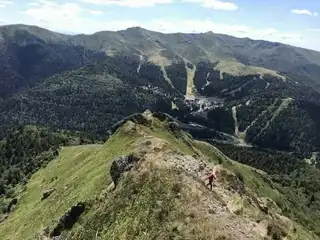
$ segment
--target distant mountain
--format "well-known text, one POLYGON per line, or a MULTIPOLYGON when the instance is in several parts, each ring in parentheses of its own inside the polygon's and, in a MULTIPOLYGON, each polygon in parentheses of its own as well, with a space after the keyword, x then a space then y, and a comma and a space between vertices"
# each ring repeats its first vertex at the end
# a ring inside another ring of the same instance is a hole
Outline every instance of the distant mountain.
MULTIPOLYGON (((66 35, 31 26, 20 25, 0 26, 0 74, 0 96, 3 100, 0 109, 0 118, 3 125, 18 124, 39 124, 61 129, 74 130, 93 133, 104 136, 110 126, 127 115, 149 108, 164 111, 174 115, 184 122, 195 124, 228 134, 227 139, 237 139, 238 144, 255 145, 265 148, 273 148, 283 151, 295 152, 307 156, 315 152, 320 152, 320 113, 320 82, 318 78, 320 71, 320 53, 283 44, 237 38, 210 32, 199 34, 164 34, 136 27, 117 32, 105 31, 89 35, 66 35)), ((196 131, 200 138, 214 138, 209 130, 206 134, 202 131, 196 131)))
POLYGON ((34 86, 46 78, 60 72, 80 67, 89 63, 93 63, 104 55, 88 50, 81 46, 77 46, 68 42, 68 36, 52 32, 37 27, 20 25, 15 25, 11 26, 0 26, 0 98, 5 98, 23 89, 34 86))

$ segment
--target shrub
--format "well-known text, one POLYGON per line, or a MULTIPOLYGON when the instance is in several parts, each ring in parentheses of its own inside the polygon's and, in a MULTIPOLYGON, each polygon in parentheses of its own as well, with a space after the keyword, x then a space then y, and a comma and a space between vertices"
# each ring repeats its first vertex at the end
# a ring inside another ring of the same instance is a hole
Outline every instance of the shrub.
POLYGON ((272 223, 268 225, 267 229, 268 233, 267 231, 268 236, 272 237, 271 238, 271 239, 276 240, 280 240, 287 236, 288 234, 282 227, 275 223, 272 223))

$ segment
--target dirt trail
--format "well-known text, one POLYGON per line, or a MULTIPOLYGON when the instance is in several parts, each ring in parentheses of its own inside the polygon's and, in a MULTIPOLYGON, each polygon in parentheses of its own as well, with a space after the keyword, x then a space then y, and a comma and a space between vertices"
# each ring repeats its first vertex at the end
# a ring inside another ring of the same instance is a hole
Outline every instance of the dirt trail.
POLYGON ((238 136, 239 138, 239 126, 237 118, 237 106, 233 106, 232 109, 232 114, 235 124, 235 136, 238 136))
POLYGON ((187 72, 187 86, 185 99, 188 100, 193 100, 195 99, 195 95, 196 89, 194 83, 194 79, 196 70, 196 66, 193 65, 193 67, 191 70, 187 65, 187 63, 185 63, 185 67, 187 72))
POLYGON ((232 109, 232 114, 235 124, 235 131, 234 135, 239 138, 240 143, 237 145, 242 146, 251 146, 247 144, 245 140, 246 136, 246 132, 240 132, 239 129, 239 123, 237 117, 237 107, 238 107, 242 106, 240 105, 236 106, 233 106, 232 109))
POLYGON ((239 239, 243 240, 258 239, 263 239, 267 231, 267 226, 263 223, 257 224, 255 220, 245 214, 242 196, 234 190, 230 190, 229 184, 222 180, 216 181, 212 191, 205 187, 204 180, 210 170, 214 168, 219 175, 221 173, 230 175, 230 177, 235 175, 222 166, 212 164, 202 155, 196 157, 178 154, 168 149, 169 143, 161 139, 148 136, 139 143, 147 154, 145 156, 145 163, 149 161, 161 168, 171 168, 179 170, 182 181, 185 191, 189 192, 190 196, 186 201, 190 208, 190 212, 196 212, 207 220, 221 232, 226 233, 229 238, 233 240, 239 239), (235 199, 240 199, 240 203, 235 203, 235 199), (195 204, 194 199, 198 202, 195 204))
POLYGON ((202 88, 203 91, 205 87, 211 84, 210 83, 208 80, 209 76, 210 78, 210 73, 211 72, 207 73, 206 79, 206 83, 202 88))
POLYGON ((173 87, 171 80, 168 76, 164 66, 161 66, 161 70, 164 78, 174 89, 174 85, 173 87))
POLYGON ((142 55, 140 55, 140 61, 139 65, 137 69, 137 73, 140 74, 140 70, 144 59, 142 55))

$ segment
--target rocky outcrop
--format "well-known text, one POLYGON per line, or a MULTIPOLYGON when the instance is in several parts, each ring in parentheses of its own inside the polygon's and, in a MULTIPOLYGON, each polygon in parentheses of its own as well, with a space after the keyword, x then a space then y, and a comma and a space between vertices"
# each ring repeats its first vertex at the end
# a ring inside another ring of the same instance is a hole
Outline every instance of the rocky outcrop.
POLYGON ((50 189, 48 190, 47 190, 43 192, 43 196, 42 196, 41 200, 44 200, 48 198, 52 193, 56 191, 56 189, 50 189))
POLYGON ((116 124, 112 126, 108 132, 108 133, 110 136, 116 132, 118 128, 119 129, 122 126, 128 121, 131 121, 137 124, 139 124, 149 126, 151 123, 149 119, 147 117, 140 113, 136 113, 124 118, 120 121, 116 123, 116 124))
POLYGON ((10 213, 12 210, 13 212, 14 206, 16 206, 18 202, 18 200, 19 199, 15 198, 11 200, 7 208, 7 212, 10 213))
POLYGON ((158 119, 162 122, 167 121, 175 121, 173 117, 168 114, 160 112, 155 112, 151 115, 154 117, 158 119))
POLYGON ((59 221, 50 234, 50 237, 54 238, 55 237, 60 236, 63 231, 71 229, 75 223, 76 223, 80 216, 85 210, 85 204, 84 202, 80 202, 76 204, 77 205, 71 207, 59 220, 59 221))
POLYGON ((121 176, 123 173, 131 170, 135 164, 136 163, 140 160, 139 157, 132 155, 128 155, 126 156, 122 156, 113 160, 110 170, 110 174, 114 184, 115 189, 117 185, 121 176))

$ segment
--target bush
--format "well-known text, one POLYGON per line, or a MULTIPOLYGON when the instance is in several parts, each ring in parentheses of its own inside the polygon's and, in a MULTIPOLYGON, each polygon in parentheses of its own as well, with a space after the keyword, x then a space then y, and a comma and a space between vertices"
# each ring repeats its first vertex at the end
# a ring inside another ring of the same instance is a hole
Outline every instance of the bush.
POLYGON ((238 179, 243 183, 244 183, 244 177, 242 173, 240 171, 236 170, 235 169, 235 173, 238 179))
POLYGON ((282 228, 282 227, 275 223, 272 223, 268 225, 267 229, 268 233, 267 231, 268 236, 272 237, 271 238, 271 239, 276 240, 281 240, 289 234, 282 228))

